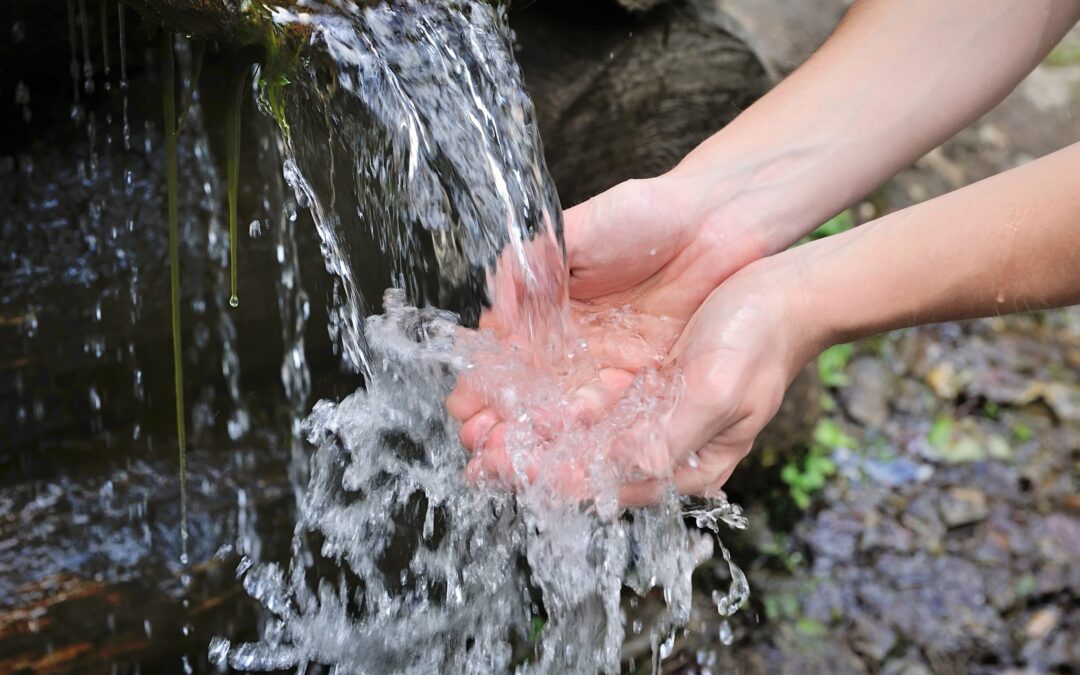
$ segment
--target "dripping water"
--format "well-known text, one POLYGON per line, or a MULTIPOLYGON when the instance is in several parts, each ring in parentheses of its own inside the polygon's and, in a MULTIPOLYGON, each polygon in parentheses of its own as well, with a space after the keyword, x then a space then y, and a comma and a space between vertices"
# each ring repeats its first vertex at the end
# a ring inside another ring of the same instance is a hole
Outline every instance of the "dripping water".
POLYGON ((125 6, 123 2, 118 2, 118 29, 120 72, 119 86, 122 97, 122 137, 125 151, 131 151, 131 132, 128 108, 128 96, 129 84, 127 66, 127 46, 126 25, 125 6))

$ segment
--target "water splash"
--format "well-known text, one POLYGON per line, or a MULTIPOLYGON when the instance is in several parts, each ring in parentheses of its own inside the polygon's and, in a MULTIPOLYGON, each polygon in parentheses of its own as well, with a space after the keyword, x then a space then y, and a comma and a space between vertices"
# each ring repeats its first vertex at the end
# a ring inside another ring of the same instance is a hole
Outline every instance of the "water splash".
MULTIPOLYGON (((561 251, 561 209, 545 168, 533 113, 512 54, 511 39, 502 11, 485 2, 436 3, 396 0, 360 9, 352 2, 310 0, 299 10, 273 9, 275 22, 304 28, 315 56, 301 65, 286 110, 284 174, 300 206, 312 210, 328 271, 338 279, 330 326, 346 363, 364 375, 365 387, 338 403, 320 401, 304 424, 313 452, 289 566, 241 564, 245 589, 273 615, 258 644, 212 643, 211 659, 238 669, 299 669, 318 662, 344 673, 507 672, 618 672, 626 629, 621 599, 624 587, 641 596, 659 588, 666 608, 652 631, 655 659, 671 652, 676 628, 690 621, 693 570, 713 554, 712 538, 684 523, 684 507, 703 529, 746 525, 740 511, 721 498, 688 506, 669 489, 656 507, 621 512, 614 491, 624 474, 591 460, 587 451, 644 416, 661 413, 679 393, 679 382, 659 382, 657 373, 643 372, 604 424, 568 429, 544 445, 549 457, 586 463, 599 495, 573 504, 558 498, 557 475, 530 482, 516 493, 470 485, 464 476, 467 458, 443 404, 458 375, 489 345, 485 337, 463 350, 456 315, 419 304, 486 288, 507 323, 518 325, 547 371, 526 358, 510 359, 497 375, 506 386, 530 378, 537 393, 513 401, 511 407, 522 419, 508 445, 530 452, 541 442, 528 414, 539 400, 558 400, 567 382, 597 374, 568 317, 567 274, 561 251), (365 318, 358 277, 387 273, 383 314, 365 318), (389 270, 364 270, 353 261, 371 261, 369 242, 385 254, 389 270), (437 289, 426 282, 424 263, 436 263, 437 289)), ((726 617, 746 600, 746 580, 725 551, 734 584, 716 600, 726 617)))

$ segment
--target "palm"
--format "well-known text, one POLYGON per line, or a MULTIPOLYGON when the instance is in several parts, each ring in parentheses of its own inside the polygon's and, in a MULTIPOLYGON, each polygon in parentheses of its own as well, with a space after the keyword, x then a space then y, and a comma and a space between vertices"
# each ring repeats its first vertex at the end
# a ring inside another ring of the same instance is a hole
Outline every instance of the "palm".
MULTIPOLYGON (((506 453, 507 437, 524 422, 543 444, 565 432, 618 416, 614 409, 637 378, 637 395, 641 395, 642 374, 661 369, 690 318, 719 283, 760 254, 734 223, 704 226, 698 213, 684 207, 670 180, 629 181, 565 213, 566 245, 570 271, 569 294, 573 303, 567 332, 586 344, 590 365, 575 372, 587 379, 567 377, 560 364, 552 364, 550 345, 537 339, 546 336, 530 321, 532 335, 522 334, 520 291, 511 281, 513 266, 502 266, 494 281, 496 304, 482 319, 481 326, 491 330, 506 348, 482 354, 447 403, 452 414, 465 421, 461 431, 462 440, 472 451, 482 450, 470 465, 472 472, 484 471, 509 478, 511 461, 506 453), (507 369, 507 359, 521 362, 507 369)), ((656 475, 673 460, 667 442, 661 442, 631 458, 623 458, 638 471, 656 475)), ((666 384, 653 381, 649 396, 657 396, 666 384)), ((641 447, 641 439, 625 439, 621 447, 641 447)), ((615 434, 637 433, 632 427, 615 434)))
POLYGON ((764 253, 751 239, 748 231, 737 222, 712 223, 697 209, 688 206, 678 179, 665 178, 623 183, 565 213, 566 243, 570 269, 570 295, 575 301, 600 306, 628 306, 644 316, 664 316, 683 321, 687 321, 714 289, 730 275, 764 253))

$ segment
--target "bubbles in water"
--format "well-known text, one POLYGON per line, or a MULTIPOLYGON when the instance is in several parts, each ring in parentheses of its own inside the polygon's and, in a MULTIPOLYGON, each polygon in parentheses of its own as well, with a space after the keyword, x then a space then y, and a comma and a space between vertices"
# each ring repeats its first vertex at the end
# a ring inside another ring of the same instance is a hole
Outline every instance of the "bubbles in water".
POLYGON ((224 669, 227 665, 227 658, 231 645, 230 641, 224 638, 216 637, 210 641, 208 649, 208 658, 211 664, 224 669))

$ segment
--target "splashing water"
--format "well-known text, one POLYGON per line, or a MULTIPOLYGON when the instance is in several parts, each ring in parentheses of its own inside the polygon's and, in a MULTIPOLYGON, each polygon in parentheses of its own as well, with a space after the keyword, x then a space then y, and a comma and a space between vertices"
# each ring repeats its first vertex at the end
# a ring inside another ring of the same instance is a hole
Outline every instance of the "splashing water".
MULTIPOLYGON (((434 3, 400 0, 361 9, 351 2, 308 0, 297 10, 274 9, 274 21, 309 30, 311 46, 330 58, 305 62, 289 102, 285 176, 316 221, 327 266, 339 285, 330 325, 346 363, 365 375, 365 387, 338 403, 320 401, 304 425, 311 445, 310 478, 300 509, 290 566, 240 564, 246 590, 272 614, 260 643, 232 645, 220 638, 209 647, 212 660, 240 669, 304 668, 309 663, 333 665, 338 673, 428 672, 617 672, 626 628, 621 602, 624 587, 640 595, 660 588, 667 609, 653 631, 657 657, 670 653, 674 628, 690 621, 692 570, 713 554, 712 538, 684 524, 684 515, 716 533, 720 522, 745 528, 741 511, 721 498, 689 506, 669 490, 658 506, 621 513, 614 492, 626 475, 585 453, 644 417, 662 413, 678 396, 679 386, 644 371, 602 423, 563 426, 549 439, 529 419, 538 406, 566 412, 565 386, 595 378, 598 370, 570 319, 559 204, 543 161, 530 102, 524 92, 502 11, 484 2, 434 3), (470 485, 465 476, 467 458, 443 404, 458 375, 485 359, 499 364, 492 381, 517 422, 506 442, 517 469, 543 451, 540 479, 529 480, 515 493, 470 485), (461 290, 476 292, 486 285, 498 320, 520 332, 530 354, 502 350, 488 335, 461 344, 457 317, 448 311, 411 306, 432 298, 449 305, 461 290), (382 315, 364 318, 355 265, 365 245, 376 245, 391 262, 382 315), (592 500, 559 500, 558 471, 544 471, 549 463, 587 463, 592 500), (434 257, 441 283, 434 291, 418 270, 434 257), (347 227, 355 215, 365 228, 347 227)), ((714 598, 719 612, 729 616, 747 599, 746 581, 724 550, 734 583, 714 598)))

